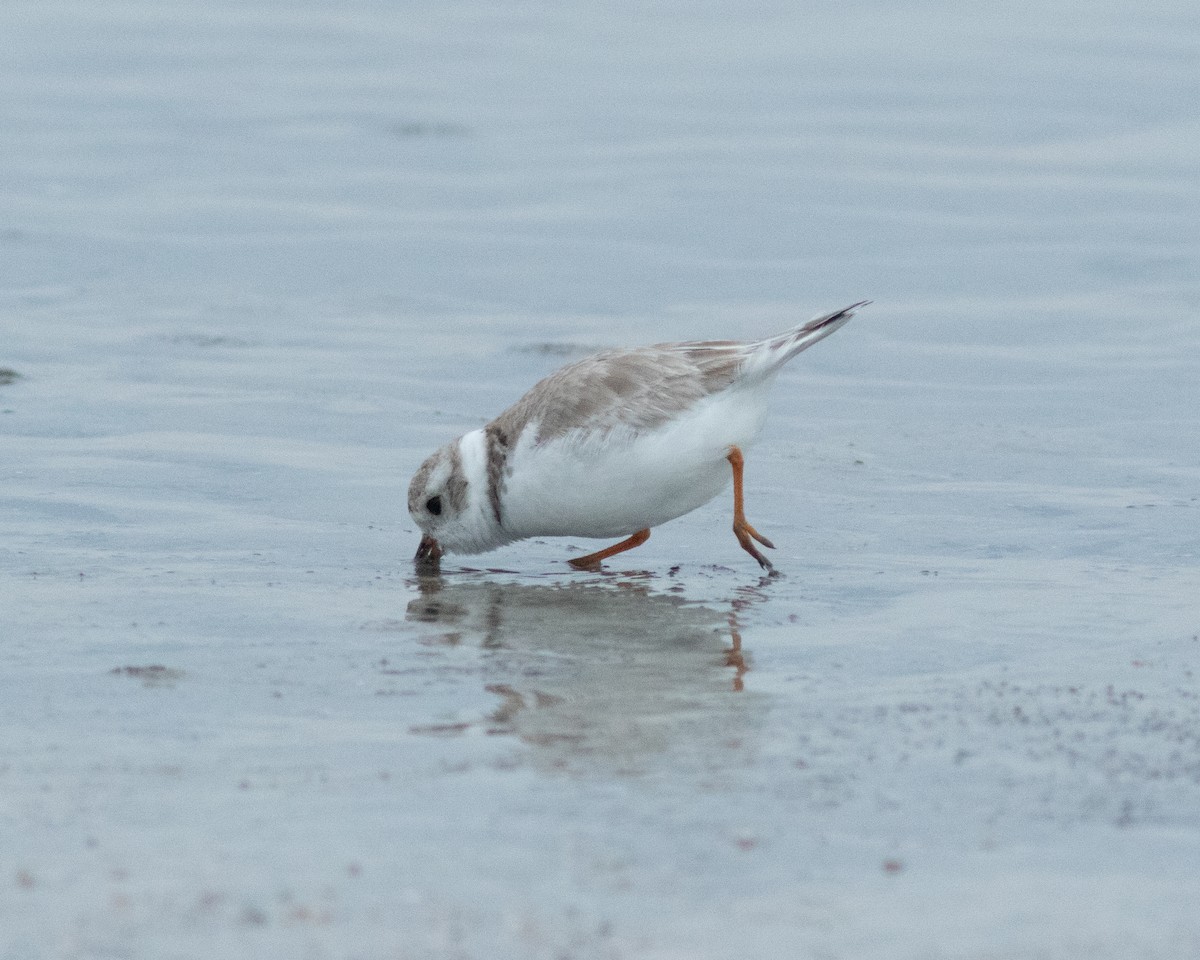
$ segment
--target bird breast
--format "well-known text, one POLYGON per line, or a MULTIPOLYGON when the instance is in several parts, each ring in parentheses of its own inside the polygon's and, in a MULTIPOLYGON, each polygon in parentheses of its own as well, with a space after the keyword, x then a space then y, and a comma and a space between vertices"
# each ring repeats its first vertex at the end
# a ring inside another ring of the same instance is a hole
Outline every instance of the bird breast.
POLYGON ((766 411, 766 384, 763 389, 741 390, 734 388, 700 402, 685 414, 653 430, 637 430, 617 425, 604 430, 575 430, 541 443, 536 441, 536 423, 524 430, 511 455, 501 494, 504 532, 515 537, 548 536, 616 537, 653 527, 683 515, 711 500, 728 485, 732 473, 726 458, 731 446, 748 447, 760 432, 766 411))

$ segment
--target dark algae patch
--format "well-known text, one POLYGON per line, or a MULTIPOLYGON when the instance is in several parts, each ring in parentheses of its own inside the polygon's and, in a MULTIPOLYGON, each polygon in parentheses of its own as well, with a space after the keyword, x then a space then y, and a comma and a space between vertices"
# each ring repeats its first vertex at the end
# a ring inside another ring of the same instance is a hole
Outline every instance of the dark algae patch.
POLYGON ((109 672, 113 675, 126 676, 140 678, 146 686, 172 686, 185 675, 182 670, 171 668, 161 665, 154 664, 145 666, 129 665, 114 668, 109 672))

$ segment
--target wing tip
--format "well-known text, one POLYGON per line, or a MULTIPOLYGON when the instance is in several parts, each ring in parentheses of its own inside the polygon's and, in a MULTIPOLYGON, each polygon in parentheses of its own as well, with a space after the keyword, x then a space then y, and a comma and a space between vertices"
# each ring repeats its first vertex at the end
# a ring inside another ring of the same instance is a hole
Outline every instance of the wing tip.
POLYGON ((854 311, 873 302, 869 300, 862 300, 836 311, 819 316, 803 325, 798 332, 805 334, 816 332, 831 325, 844 323, 854 316, 854 311))

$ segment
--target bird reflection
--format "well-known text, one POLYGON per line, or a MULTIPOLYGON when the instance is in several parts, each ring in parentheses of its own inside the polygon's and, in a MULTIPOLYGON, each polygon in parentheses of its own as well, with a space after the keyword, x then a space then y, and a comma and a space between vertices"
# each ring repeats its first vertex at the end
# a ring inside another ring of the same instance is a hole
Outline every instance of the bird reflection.
POLYGON ((405 620, 419 629, 418 641, 433 648, 471 646, 486 652, 477 665, 485 690, 499 698, 499 705, 479 722, 414 726, 417 733, 457 733, 481 727, 491 734, 511 735, 548 750, 543 758, 553 766, 574 766, 584 757, 603 760, 629 772, 643 769, 645 758, 669 748, 689 747, 693 757, 712 757, 712 746, 741 744, 763 709, 763 699, 745 691, 745 676, 752 667, 738 628, 738 613, 763 597, 763 586, 744 588, 722 607, 691 602, 664 590, 656 578, 629 577, 547 584, 502 583, 469 575, 465 577, 423 576, 412 582, 420 594, 408 604, 405 620))

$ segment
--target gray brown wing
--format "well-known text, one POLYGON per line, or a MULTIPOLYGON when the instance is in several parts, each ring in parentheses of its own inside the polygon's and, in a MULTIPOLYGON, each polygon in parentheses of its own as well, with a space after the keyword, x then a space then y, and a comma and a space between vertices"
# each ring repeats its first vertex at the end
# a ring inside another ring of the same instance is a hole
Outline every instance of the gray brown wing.
POLYGON ((488 425, 487 432, 511 444, 529 422, 538 422, 537 442, 542 443, 575 430, 606 432, 620 426, 639 431, 657 428, 697 404, 700 400, 731 385, 744 361, 746 344, 731 342, 699 342, 656 346, 636 350, 602 352, 562 368, 535 385, 526 395, 488 425))

